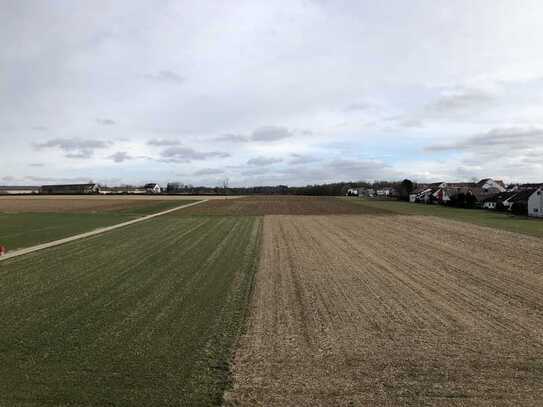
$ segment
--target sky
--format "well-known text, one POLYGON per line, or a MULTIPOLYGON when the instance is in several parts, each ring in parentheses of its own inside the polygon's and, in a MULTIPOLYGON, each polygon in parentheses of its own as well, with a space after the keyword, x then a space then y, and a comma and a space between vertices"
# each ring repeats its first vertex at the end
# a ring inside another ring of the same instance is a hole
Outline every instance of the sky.
POLYGON ((510 182, 543 182, 543 3, 539 0, 437 0, 331 1, 321 0, 255 1, 148 1, 0 0, 0 185, 30 185, 92 181, 111 185, 174 181, 195 185, 221 185, 226 178, 231 186, 323 183, 364 180, 465 181, 489 177, 510 182))

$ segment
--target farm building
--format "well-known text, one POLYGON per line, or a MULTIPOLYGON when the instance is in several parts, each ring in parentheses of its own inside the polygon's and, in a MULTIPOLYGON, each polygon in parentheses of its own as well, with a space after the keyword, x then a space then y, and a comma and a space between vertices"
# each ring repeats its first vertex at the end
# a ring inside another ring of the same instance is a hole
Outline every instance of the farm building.
POLYGON ((94 183, 88 183, 86 184, 76 184, 54 185, 47 185, 40 187, 40 193, 43 194, 97 194, 101 191, 98 185, 94 183))
POLYGON ((0 186, 0 195, 10 195, 31 194, 35 194, 39 193, 40 189, 40 187, 36 186, 0 186))
POLYGON ((161 193, 161 187, 156 183, 149 183, 144 186, 144 188, 146 193, 152 194, 161 193))
POLYGON ((528 215, 535 217, 543 217, 543 187, 540 187, 531 194, 528 200, 528 215))

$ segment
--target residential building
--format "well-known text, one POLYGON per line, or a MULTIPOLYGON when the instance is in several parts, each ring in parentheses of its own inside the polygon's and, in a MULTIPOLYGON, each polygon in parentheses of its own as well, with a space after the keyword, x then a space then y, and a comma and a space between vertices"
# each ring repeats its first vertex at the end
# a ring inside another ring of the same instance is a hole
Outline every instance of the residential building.
POLYGON ((543 187, 540 187, 532 193, 528 199, 528 215, 535 217, 543 217, 543 187))
POLYGON ((149 183, 144 186, 146 193, 153 194, 161 193, 161 187, 156 183, 149 183))
POLYGON ((497 194, 493 194, 485 198, 482 202, 482 207, 486 209, 505 209, 509 208, 504 205, 505 201, 518 193, 517 191, 505 191, 497 194))

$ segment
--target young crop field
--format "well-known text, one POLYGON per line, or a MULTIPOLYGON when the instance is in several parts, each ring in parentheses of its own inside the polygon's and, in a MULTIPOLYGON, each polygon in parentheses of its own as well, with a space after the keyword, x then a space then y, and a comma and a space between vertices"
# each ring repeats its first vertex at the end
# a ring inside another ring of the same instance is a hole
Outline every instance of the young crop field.
POLYGON ((220 404, 224 389, 228 382, 228 366, 233 344, 240 332, 255 272, 261 220, 254 217, 217 217, 175 218, 170 216, 157 218, 91 238, 0 262, 0 405, 5 406, 207 406, 220 404))
POLYGON ((543 387, 543 296, 543 242, 538 239, 431 217, 403 216, 266 216, 263 229, 263 249, 252 302, 247 333, 241 339, 234 364, 234 387, 226 396, 227 404, 247 406, 328 406, 332 405, 495 406, 540 406, 543 387))
POLYGON ((489 227, 539 237, 543 237, 543 222, 541 219, 531 218, 524 216, 516 216, 506 212, 486 210, 454 208, 441 205, 430 205, 410 203, 400 201, 367 199, 357 198, 343 198, 341 199, 366 208, 387 211, 394 214, 411 215, 432 216, 475 224, 476 225, 489 227))
POLYGON ((0 244, 6 246, 10 251, 35 245, 90 231, 99 228, 112 225, 193 202, 189 200, 164 201, 160 200, 123 200, 76 199, 71 198, 63 199, 31 199, 15 200, 11 199, 0 199, 0 244), (13 211, 18 207, 18 212, 13 211))

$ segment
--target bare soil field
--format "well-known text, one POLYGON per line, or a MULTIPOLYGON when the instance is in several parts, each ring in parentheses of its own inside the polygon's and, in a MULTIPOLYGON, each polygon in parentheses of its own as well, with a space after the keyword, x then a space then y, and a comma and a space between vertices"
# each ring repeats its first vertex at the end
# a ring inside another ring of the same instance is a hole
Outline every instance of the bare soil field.
POLYGON ((210 201, 196 207, 188 209, 178 214, 182 216, 191 215, 240 216, 285 215, 317 215, 340 214, 390 214, 390 212, 384 209, 361 206, 347 200, 341 200, 334 197, 298 196, 273 195, 271 196, 259 196, 243 197, 233 200, 216 200, 210 201))
POLYGON ((431 217, 401 216, 265 216, 264 221, 263 244, 247 331, 240 341, 233 368, 233 389, 225 395, 227 405, 256 406, 395 406, 399 405, 456 406, 540 406, 543 391, 543 243, 540 239, 431 217))
MULTIPOLYGON (((43 197, 0 197, 0 213, 52 213, 50 212, 63 213, 114 212, 119 210, 143 208, 155 204, 171 202, 172 207, 176 204, 170 199, 165 199, 162 197, 111 197, 89 196, 51 196, 43 197)), ((183 204, 184 198, 181 197, 179 205, 183 204)), ((196 200, 195 197, 190 200, 196 200)))

